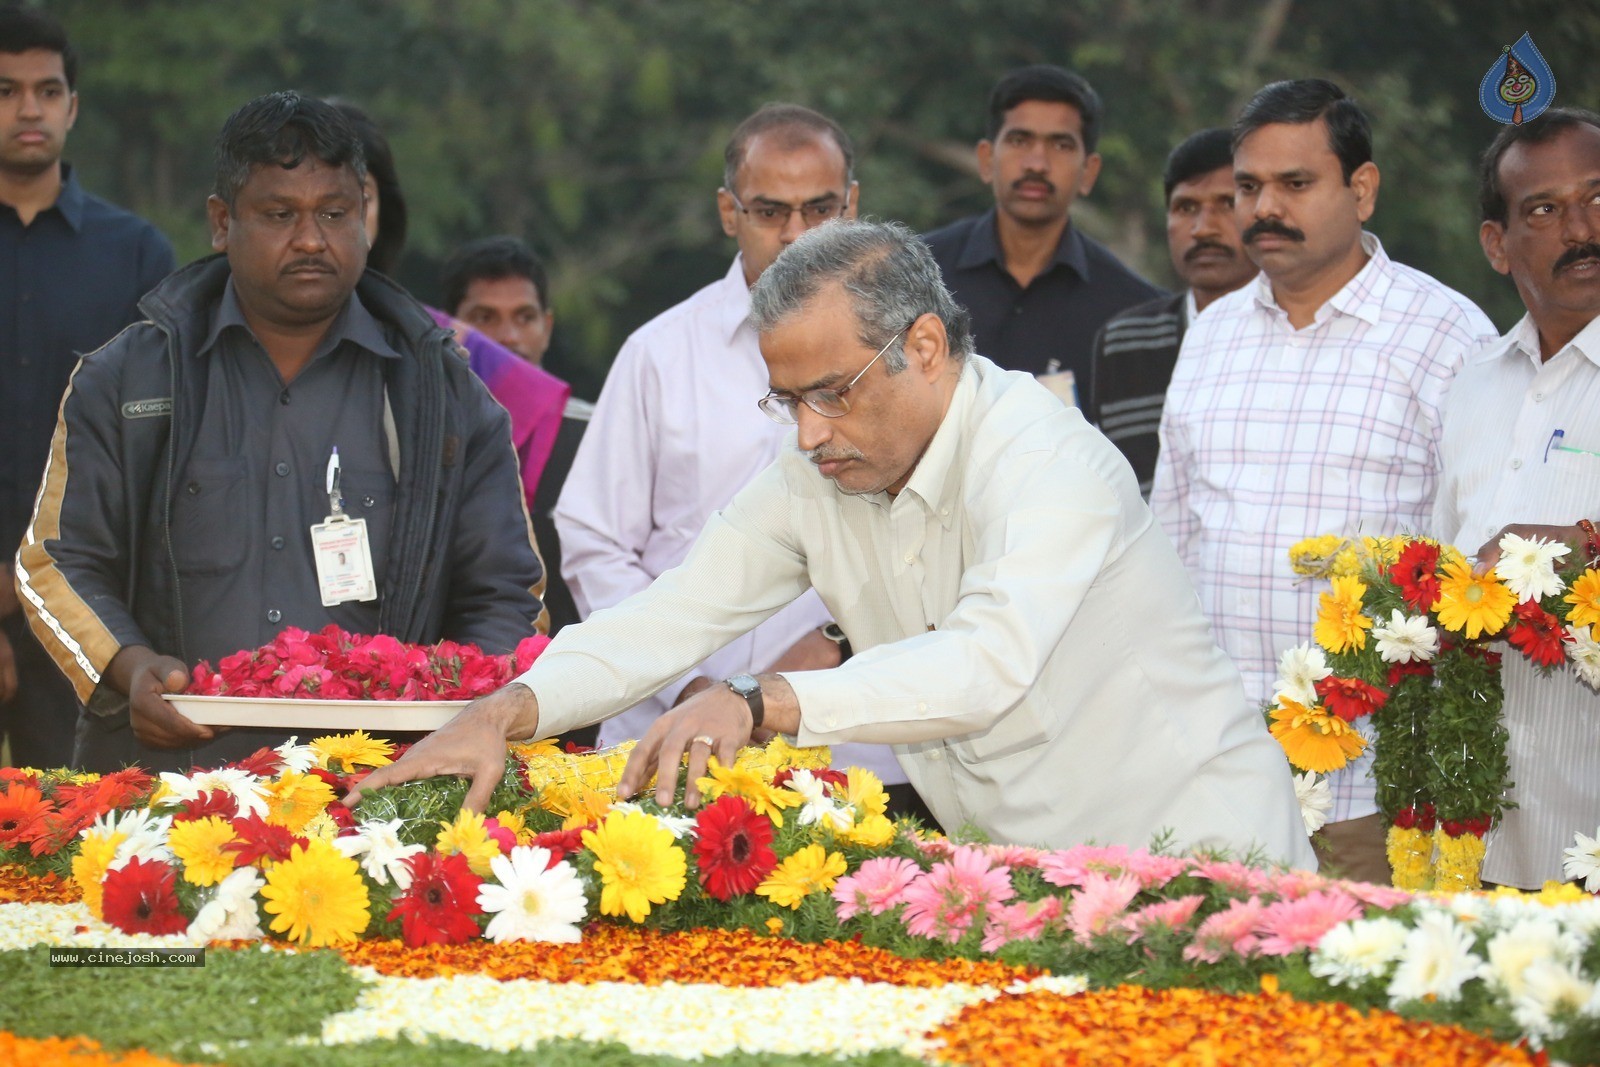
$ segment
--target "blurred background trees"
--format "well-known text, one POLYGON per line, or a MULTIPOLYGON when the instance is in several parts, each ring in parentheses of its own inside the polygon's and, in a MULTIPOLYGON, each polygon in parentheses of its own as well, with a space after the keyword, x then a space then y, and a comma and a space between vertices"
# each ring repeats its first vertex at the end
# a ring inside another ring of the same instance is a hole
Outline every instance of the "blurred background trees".
POLYGON ((723 273, 733 250, 714 217, 722 147, 734 123, 763 101, 801 101, 837 117, 857 141, 864 211, 927 229, 989 204, 970 151, 983 132, 985 95, 1000 72, 1025 63, 1056 62, 1085 74, 1107 100, 1102 181, 1073 218, 1157 282, 1173 283, 1165 252, 1160 167, 1171 144, 1201 126, 1224 125, 1257 87, 1278 77, 1330 76, 1372 114, 1382 185, 1374 228, 1394 258, 1434 274, 1479 302, 1503 328, 1521 314, 1514 290, 1486 265, 1477 245, 1476 157, 1498 128, 1477 107, 1477 83, 1502 48, 1529 30, 1558 76, 1557 104, 1600 105, 1600 5, 1534 0, 1342 0, 932 0, 867 3, 857 0, 253 0, 243 4, 190 0, 47 0, 82 52, 81 115, 68 151, 87 187, 153 219, 188 260, 209 251, 202 204, 211 184, 211 144, 226 115, 252 95, 285 87, 353 100, 370 111, 391 137, 410 207, 410 240, 399 278, 424 300, 436 300, 439 262, 465 239, 504 231, 524 237, 550 261, 558 323, 550 364, 592 399, 619 344, 634 327, 723 273))

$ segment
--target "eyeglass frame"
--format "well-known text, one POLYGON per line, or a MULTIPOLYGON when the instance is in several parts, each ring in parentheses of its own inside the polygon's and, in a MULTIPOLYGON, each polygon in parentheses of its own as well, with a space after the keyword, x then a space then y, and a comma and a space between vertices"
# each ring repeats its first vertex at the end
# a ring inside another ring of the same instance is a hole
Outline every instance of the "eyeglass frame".
POLYGON ((751 219, 752 223, 758 227, 782 231, 796 212, 800 212, 802 221, 808 229, 845 216, 849 210, 855 183, 851 182, 847 186, 842 202, 835 213, 814 223, 807 222, 804 213, 807 207, 815 203, 817 198, 797 206, 779 201, 769 201, 757 207, 783 208, 786 212, 781 220, 775 219, 770 222, 765 222, 752 214, 753 209, 745 205, 734 191, 725 187, 723 189, 734 203, 736 210, 751 219))
POLYGON ((874 364, 917 322, 915 318, 910 323, 898 330, 890 339, 854 377, 841 388, 814 388, 795 394, 771 390, 757 402, 758 408, 773 421, 782 425, 793 425, 798 423, 798 406, 802 402, 815 413, 825 418, 836 419, 848 414, 851 408, 846 396, 874 364), (836 413, 824 411, 811 399, 819 394, 831 394, 844 409, 836 413), (769 401, 774 402, 785 417, 779 417, 768 405, 769 401))

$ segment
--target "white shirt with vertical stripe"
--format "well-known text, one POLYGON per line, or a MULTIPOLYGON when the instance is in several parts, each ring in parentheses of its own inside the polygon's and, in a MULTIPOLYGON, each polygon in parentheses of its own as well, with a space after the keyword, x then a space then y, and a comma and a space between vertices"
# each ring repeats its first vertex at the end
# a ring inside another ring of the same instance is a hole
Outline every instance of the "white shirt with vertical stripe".
MULTIPOLYGON (((1445 411, 1444 462, 1435 515, 1435 532, 1470 554, 1505 526, 1517 523, 1571 525, 1579 518, 1600 519, 1600 452, 1600 317, 1547 361, 1541 361, 1539 338, 1531 317, 1526 317, 1504 337, 1471 357, 1458 378, 1445 411), (1564 430, 1563 443, 1578 452, 1547 448, 1556 429, 1564 430)), ((1582 683, 1569 668, 1542 673, 1513 648, 1503 647, 1504 714, 1513 787, 1507 797, 1516 803, 1488 839, 1484 879, 1530 889, 1562 876, 1562 850, 1572 844, 1575 831, 1593 835, 1600 824, 1600 695, 1582 683)))
MULTIPOLYGON (((1295 577, 1286 554, 1299 539, 1327 533, 1355 536, 1422 532, 1430 523, 1440 462, 1441 408, 1449 384, 1474 346, 1498 337, 1493 325, 1471 301, 1417 270, 1390 261, 1375 235, 1361 237, 1370 261, 1299 330, 1292 328, 1265 275, 1208 306, 1185 335, 1165 406, 1152 507, 1186 563, 1219 643, 1239 667, 1248 699, 1257 705, 1272 699, 1281 651, 1311 639, 1320 591, 1327 586, 1295 577)), ((1362 817, 1376 812, 1370 753, 1329 779, 1334 796, 1332 822, 1362 817)))

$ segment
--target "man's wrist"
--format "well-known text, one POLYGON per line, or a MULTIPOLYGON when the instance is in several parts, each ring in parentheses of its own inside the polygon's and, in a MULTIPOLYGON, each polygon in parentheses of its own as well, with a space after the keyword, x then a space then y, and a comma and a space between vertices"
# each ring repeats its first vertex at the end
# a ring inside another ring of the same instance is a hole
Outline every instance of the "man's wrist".
POLYGON ((507 741, 524 740, 537 734, 539 722, 539 708, 537 696, 526 683, 514 679, 501 690, 502 699, 487 702, 486 712, 496 727, 507 741))

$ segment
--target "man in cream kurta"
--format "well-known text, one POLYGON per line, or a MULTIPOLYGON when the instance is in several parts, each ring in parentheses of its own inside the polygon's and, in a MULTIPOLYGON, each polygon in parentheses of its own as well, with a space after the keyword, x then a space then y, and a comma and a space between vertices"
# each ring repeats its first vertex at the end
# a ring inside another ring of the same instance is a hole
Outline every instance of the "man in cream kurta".
MULTIPOLYGON (((925 246, 896 224, 835 223, 800 238, 757 285, 753 313, 777 397, 799 416, 798 442, 710 521, 685 563, 630 600, 562 633, 518 683, 478 703, 370 782, 381 785, 429 773, 472 772, 474 801, 504 763, 492 736, 550 735, 612 715, 666 684, 692 663, 813 587, 861 651, 839 668, 761 676, 767 723, 809 745, 854 740, 890 743, 912 782, 945 827, 972 825, 999 841, 1061 847, 1087 841, 1143 846, 1167 830, 1179 846, 1210 845, 1315 866, 1283 754, 1245 704, 1238 674, 1215 644, 1180 561, 1143 502, 1128 462, 1103 436, 1026 374, 1004 371, 971 351, 962 312, 948 298, 925 246), (919 282, 894 306, 908 308, 909 326, 851 314, 848 293, 880 283, 872 262, 887 259, 919 282), (763 288, 797 300, 796 309, 765 323, 763 288), (822 420, 810 413, 848 392, 848 412, 822 420), (867 339, 898 350, 877 370, 867 339)), ((720 685, 663 716, 637 749, 620 786, 626 794, 689 751, 691 784, 712 749, 725 758, 748 737, 756 707, 720 685)))

